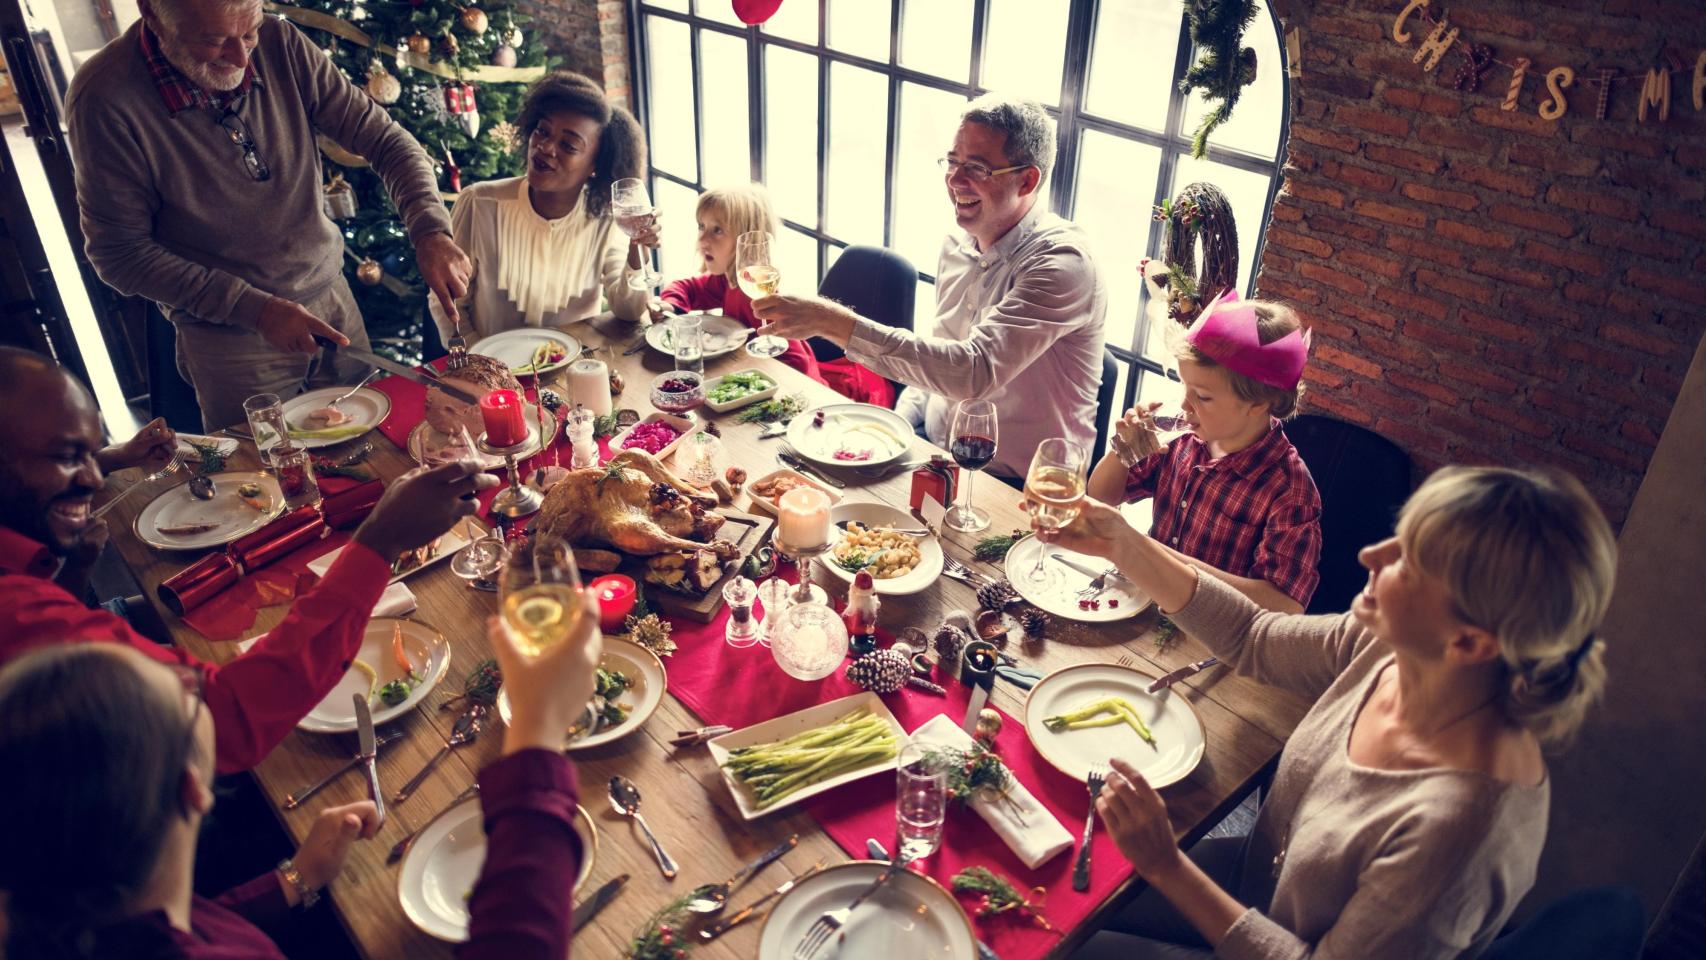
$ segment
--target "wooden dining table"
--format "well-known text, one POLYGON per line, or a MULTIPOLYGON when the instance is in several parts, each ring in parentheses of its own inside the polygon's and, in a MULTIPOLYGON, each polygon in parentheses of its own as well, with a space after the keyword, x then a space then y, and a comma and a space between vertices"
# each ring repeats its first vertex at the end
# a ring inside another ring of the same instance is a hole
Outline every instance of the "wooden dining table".
MULTIPOLYGON (((596 860, 583 895, 619 873, 631 875, 625 890, 584 929, 575 931, 574 953, 582 957, 623 957, 631 936, 663 905, 698 884, 722 880, 791 834, 799 834, 799 846, 748 883, 737 904, 824 860, 835 863, 850 859, 809 814, 797 807, 751 821, 742 819, 707 749, 671 746, 673 735, 703 722, 670 694, 642 728, 616 742, 575 754, 583 804, 598 829, 596 860), (675 881, 663 879, 639 833, 612 810, 600 787, 614 774, 630 778, 643 792, 648 823, 683 867, 675 881)), ((1308 704, 1219 667, 1185 680, 1174 689, 1192 705, 1205 731, 1206 754, 1191 776, 1162 790, 1176 836, 1183 845, 1196 841, 1257 788, 1308 704)), ((428 936, 408 921, 399 903, 399 866, 385 863, 391 846, 443 809, 500 755, 503 727, 493 718, 483 737, 451 753, 405 804, 392 804, 376 838, 356 844, 328 894, 357 951, 374 960, 450 957, 454 946, 428 936)), ((377 773, 388 798, 444 745, 456 714, 439 706, 460 691, 467 669, 490 656, 484 626, 496 610, 496 594, 473 589, 440 562, 406 580, 419 602, 412 618, 441 630, 452 648, 449 676, 408 716, 381 730, 406 730, 409 736, 382 749, 377 773)), ((1025 644, 1023 664, 1041 674, 1084 662, 1126 661, 1158 675, 1209 655, 1199 641, 1175 633, 1164 645, 1153 608, 1131 619, 1100 625, 1054 619, 1045 642, 1025 644)), ((283 809, 285 798, 347 761, 355 750, 355 735, 296 732, 285 739, 252 773, 292 840, 301 843, 319 809, 366 798, 366 779, 353 770, 296 810, 283 809)), ((136 537, 133 522, 150 497, 132 497, 114 510, 112 539, 180 646, 218 664, 239 656, 237 642, 212 642, 171 614, 156 597, 156 587, 198 555, 155 550, 136 537)), ((626 381, 616 405, 649 414, 648 385, 673 362, 650 349, 625 355, 639 335, 633 326, 604 316, 565 329, 586 347, 596 349, 626 381)), ((973 550, 980 537, 1029 527, 1018 490, 987 478, 974 485, 975 503, 992 517, 988 533, 942 532, 943 551, 986 575, 1001 576, 1000 566, 975 560, 973 550)), ((933 628, 951 609, 977 609, 973 588, 945 577, 916 595, 884 598, 881 615, 884 629, 933 628)), ((760 440, 760 425, 739 423, 733 413, 711 416, 722 430, 722 463, 744 465, 754 478, 776 467, 776 440, 760 440)), ((843 399, 781 363, 737 352, 707 361, 705 377, 757 366, 811 406, 843 399)), ((1048 957, 1066 957, 1139 890, 1143 882, 1129 877, 1091 915, 1060 938, 1048 957)), ((910 470, 873 481, 843 472, 850 498, 909 508, 910 470)), ((706 959, 757 957, 759 923, 751 921, 693 952, 706 959)), ((366 462, 384 479, 415 467, 408 454, 375 431, 365 438, 375 449, 366 462)), ((1023 717, 1024 691, 997 682, 990 703, 1012 717, 1023 717)), ((260 609, 249 637, 273 627, 288 609, 283 605, 260 609)), ((227 469, 259 469, 254 445, 243 442, 227 469)), ((835 596, 845 595, 840 579, 816 577, 835 596)), ((941 450, 914 439, 912 458, 941 450)), ((1129 865, 1098 863, 1098 869, 1129 872, 1129 865)), ((1076 838, 1083 821, 1065 824, 1076 838)))

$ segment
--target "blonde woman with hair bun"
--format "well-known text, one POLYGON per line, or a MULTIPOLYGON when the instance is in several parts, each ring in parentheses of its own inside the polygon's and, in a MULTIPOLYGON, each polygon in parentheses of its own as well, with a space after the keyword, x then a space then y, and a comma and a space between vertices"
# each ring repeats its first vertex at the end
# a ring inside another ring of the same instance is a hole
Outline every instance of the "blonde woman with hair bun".
POLYGON ((1490 944, 1533 883, 1546 831, 1550 786, 1543 750, 1568 743, 1604 690, 1604 641, 1595 633, 1608 608, 1616 575, 1616 542, 1604 517, 1579 482, 1561 473, 1450 466, 1433 474, 1403 506, 1394 536, 1361 551, 1370 582, 1345 615, 1308 617, 1264 611, 1223 581, 1205 575, 1126 523, 1118 510, 1089 499, 1075 523, 1046 540, 1109 559, 1179 625, 1240 674, 1306 696, 1314 704, 1290 737, 1251 835, 1199 844, 1187 856, 1175 843, 1162 798, 1118 756, 1096 805, 1118 847, 1151 887, 1079 956, 1149 956, 1125 933, 1168 944, 1211 949, 1227 958, 1473 958, 1490 944))

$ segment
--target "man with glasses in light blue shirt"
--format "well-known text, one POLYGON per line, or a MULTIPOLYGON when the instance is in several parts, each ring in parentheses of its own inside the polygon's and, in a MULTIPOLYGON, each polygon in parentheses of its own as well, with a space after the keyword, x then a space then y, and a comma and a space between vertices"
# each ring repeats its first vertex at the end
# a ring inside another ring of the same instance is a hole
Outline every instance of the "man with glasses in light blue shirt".
POLYGON ((1082 228, 1047 211, 1039 201, 1056 152, 1055 124, 1040 104, 988 94, 966 108, 949 154, 940 160, 960 233, 948 236, 938 260, 936 324, 928 336, 882 325, 830 300, 777 295, 754 302, 754 314, 768 323, 760 332, 794 339, 821 336, 843 347, 850 358, 906 386, 896 407, 938 445, 948 447, 954 403, 969 398, 989 399, 998 410, 1000 443, 988 470, 1000 476, 1023 479, 1034 450, 1043 439, 1059 436, 1082 444, 1088 455, 1094 442, 1107 295, 1082 228))

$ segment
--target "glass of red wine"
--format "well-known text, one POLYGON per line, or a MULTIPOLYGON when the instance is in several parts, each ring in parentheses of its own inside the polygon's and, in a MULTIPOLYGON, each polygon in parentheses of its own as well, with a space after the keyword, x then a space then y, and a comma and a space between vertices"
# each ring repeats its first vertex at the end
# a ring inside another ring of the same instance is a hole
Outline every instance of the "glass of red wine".
POLYGON ((976 508, 971 501, 971 474, 986 466, 993 458, 997 450, 998 428, 996 409, 990 401, 979 399, 967 399, 956 403, 951 423, 950 453, 965 472, 964 495, 945 517, 945 523, 951 528, 966 532, 973 532, 985 529, 991 524, 987 513, 976 508))

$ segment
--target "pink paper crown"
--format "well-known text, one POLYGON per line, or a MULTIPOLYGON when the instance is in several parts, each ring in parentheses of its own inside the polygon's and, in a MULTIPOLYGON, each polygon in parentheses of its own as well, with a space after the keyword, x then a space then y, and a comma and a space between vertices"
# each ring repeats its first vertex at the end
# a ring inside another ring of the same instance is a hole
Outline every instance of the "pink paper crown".
POLYGON ((1267 385, 1284 390, 1294 389, 1300 381, 1312 337, 1308 331, 1296 329, 1270 344, 1261 344, 1258 331, 1258 315, 1255 306, 1241 301, 1235 290, 1229 288, 1204 309, 1184 338, 1209 358, 1235 372, 1267 385))

